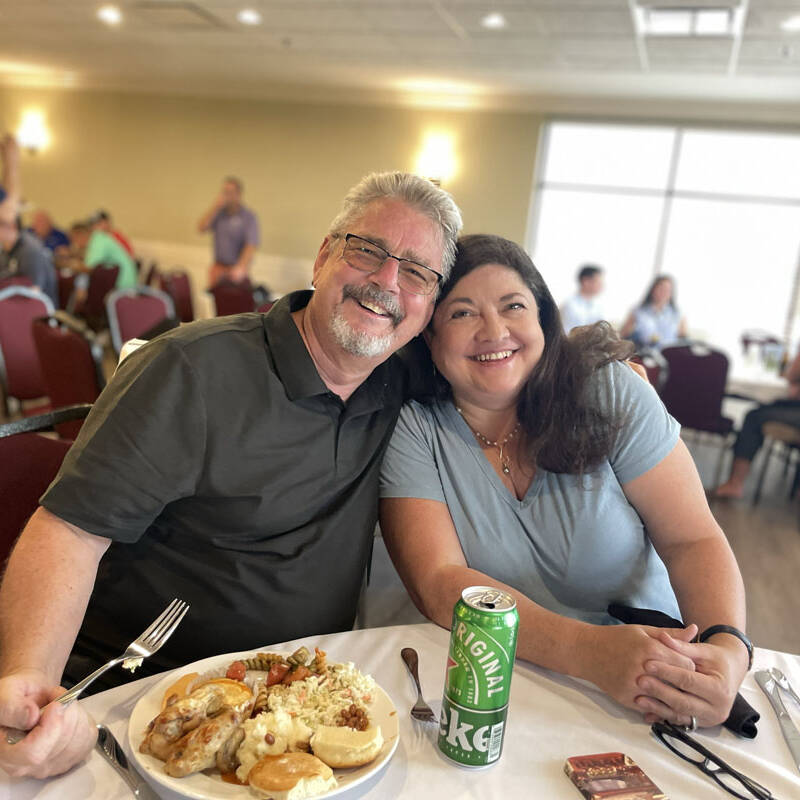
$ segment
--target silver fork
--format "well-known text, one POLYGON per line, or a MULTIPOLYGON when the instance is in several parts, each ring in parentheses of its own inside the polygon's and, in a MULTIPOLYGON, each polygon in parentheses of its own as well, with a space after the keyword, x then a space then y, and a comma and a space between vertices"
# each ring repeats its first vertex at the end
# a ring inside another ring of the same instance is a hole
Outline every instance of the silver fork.
MULTIPOLYGON (((187 603, 176 598, 169 604, 158 618, 138 637, 130 644, 122 655, 109 661, 86 677, 57 699, 58 704, 68 705, 80 696, 87 687, 108 670, 121 663, 132 672, 139 666, 142 660, 158 651, 173 633, 190 607, 187 603)), ((24 738, 27 732, 8 729, 6 733, 6 739, 9 744, 14 744, 24 738)))
POLYGON ((418 694, 417 700, 410 712, 412 718, 425 722, 435 722, 435 716, 433 711, 423 698, 418 672, 418 653, 412 648, 407 647, 401 650, 401 657, 406 665, 416 686, 418 694))

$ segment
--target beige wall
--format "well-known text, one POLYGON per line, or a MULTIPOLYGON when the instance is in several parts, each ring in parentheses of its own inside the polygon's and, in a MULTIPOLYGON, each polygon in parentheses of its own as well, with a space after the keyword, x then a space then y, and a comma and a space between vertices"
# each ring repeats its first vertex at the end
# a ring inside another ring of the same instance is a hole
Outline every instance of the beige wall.
POLYGON ((231 172, 245 179, 245 201, 259 213, 262 227, 262 252, 297 258, 312 258, 345 190, 367 171, 390 169, 413 170, 424 133, 431 129, 449 131, 455 139, 460 172, 444 186, 454 194, 470 231, 492 231, 522 242, 527 218, 540 117, 531 113, 444 112, 356 106, 306 105, 265 101, 206 99, 149 95, 0 89, 0 119, 15 128, 24 108, 39 107, 45 114, 53 139, 47 151, 23 159, 23 190, 30 202, 48 208, 62 226, 102 205, 112 211, 121 229, 132 237, 206 246, 205 238, 195 233, 196 220, 215 197, 222 176, 231 172))

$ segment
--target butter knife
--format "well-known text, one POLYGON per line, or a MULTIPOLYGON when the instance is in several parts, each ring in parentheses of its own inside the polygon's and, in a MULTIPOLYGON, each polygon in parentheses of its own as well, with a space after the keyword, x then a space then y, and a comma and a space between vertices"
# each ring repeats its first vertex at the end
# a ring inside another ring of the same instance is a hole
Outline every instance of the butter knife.
POLYGON ((96 748, 118 773, 130 788, 135 797, 145 800, 160 800, 157 794, 135 770, 129 765, 128 760, 120 744, 108 728, 101 724, 97 724, 98 736, 96 748))
POLYGON ((792 721, 780 695, 780 691, 777 683, 769 671, 765 670, 758 670, 754 676, 756 681, 767 696, 776 714, 784 737, 791 753, 796 768, 800 771, 800 732, 792 721))

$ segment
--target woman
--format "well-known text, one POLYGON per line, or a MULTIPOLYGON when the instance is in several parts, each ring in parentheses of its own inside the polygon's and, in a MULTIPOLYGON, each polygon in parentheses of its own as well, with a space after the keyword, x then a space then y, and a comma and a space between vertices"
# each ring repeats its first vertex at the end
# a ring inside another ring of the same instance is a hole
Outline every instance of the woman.
POLYGON ((748 665, 748 650, 735 634, 717 633, 701 644, 690 642, 698 630, 721 624, 744 629, 744 591, 734 556, 710 513, 693 462, 679 438, 677 423, 667 414, 651 387, 619 360, 627 351, 604 322, 583 329, 567 341, 554 300, 529 258, 517 245, 496 236, 464 236, 425 336, 441 390, 424 402, 412 401, 405 405, 384 462, 381 491, 381 525, 389 552, 413 600, 425 615, 446 628, 463 587, 485 583, 506 588, 516 598, 521 618, 517 656, 548 668, 592 681, 624 705, 640 710, 649 721, 664 718, 679 724, 713 725, 725 719, 748 665), (612 603, 655 609, 692 622, 687 628, 665 630, 637 625, 615 625, 606 608, 612 603))
POLYGON ((624 338, 631 338, 637 347, 650 347, 661 348, 675 345, 680 338, 685 338, 687 334, 685 321, 676 307, 674 285, 673 279, 665 274, 656 277, 650 286, 641 304, 633 310, 624 324, 621 333, 624 338))

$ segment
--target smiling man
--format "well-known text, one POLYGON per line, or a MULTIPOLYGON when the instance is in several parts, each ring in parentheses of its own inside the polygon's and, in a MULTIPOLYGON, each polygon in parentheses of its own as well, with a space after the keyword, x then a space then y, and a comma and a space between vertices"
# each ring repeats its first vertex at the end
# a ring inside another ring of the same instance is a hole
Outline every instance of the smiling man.
POLYGON ((64 771, 86 754, 95 733, 79 705, 42 707, 55 696, 61 673, 72 683, 124 649, 176 595, 191 603, 191 610, 168 644, 144 664, 143 673, 174 667, 202 657, 352 627, 376 518, 378 470, 403 400, 405 374, 392 354, 422 330, 430 318, 439 283, 449 272, 462 219, 451 197, 426 180, 402 172, 369 175, 349 193, 313 264, 315 292, 295 292, 281 299, 267 315, 249 314, 194 323, 159 337, 127 358, 93 409, 63 466, 22 535, 9 561, 0 599, 0 724, 34 730, 19 744, 0 743, 0 765, 12 774, 44 776, 64 771))

